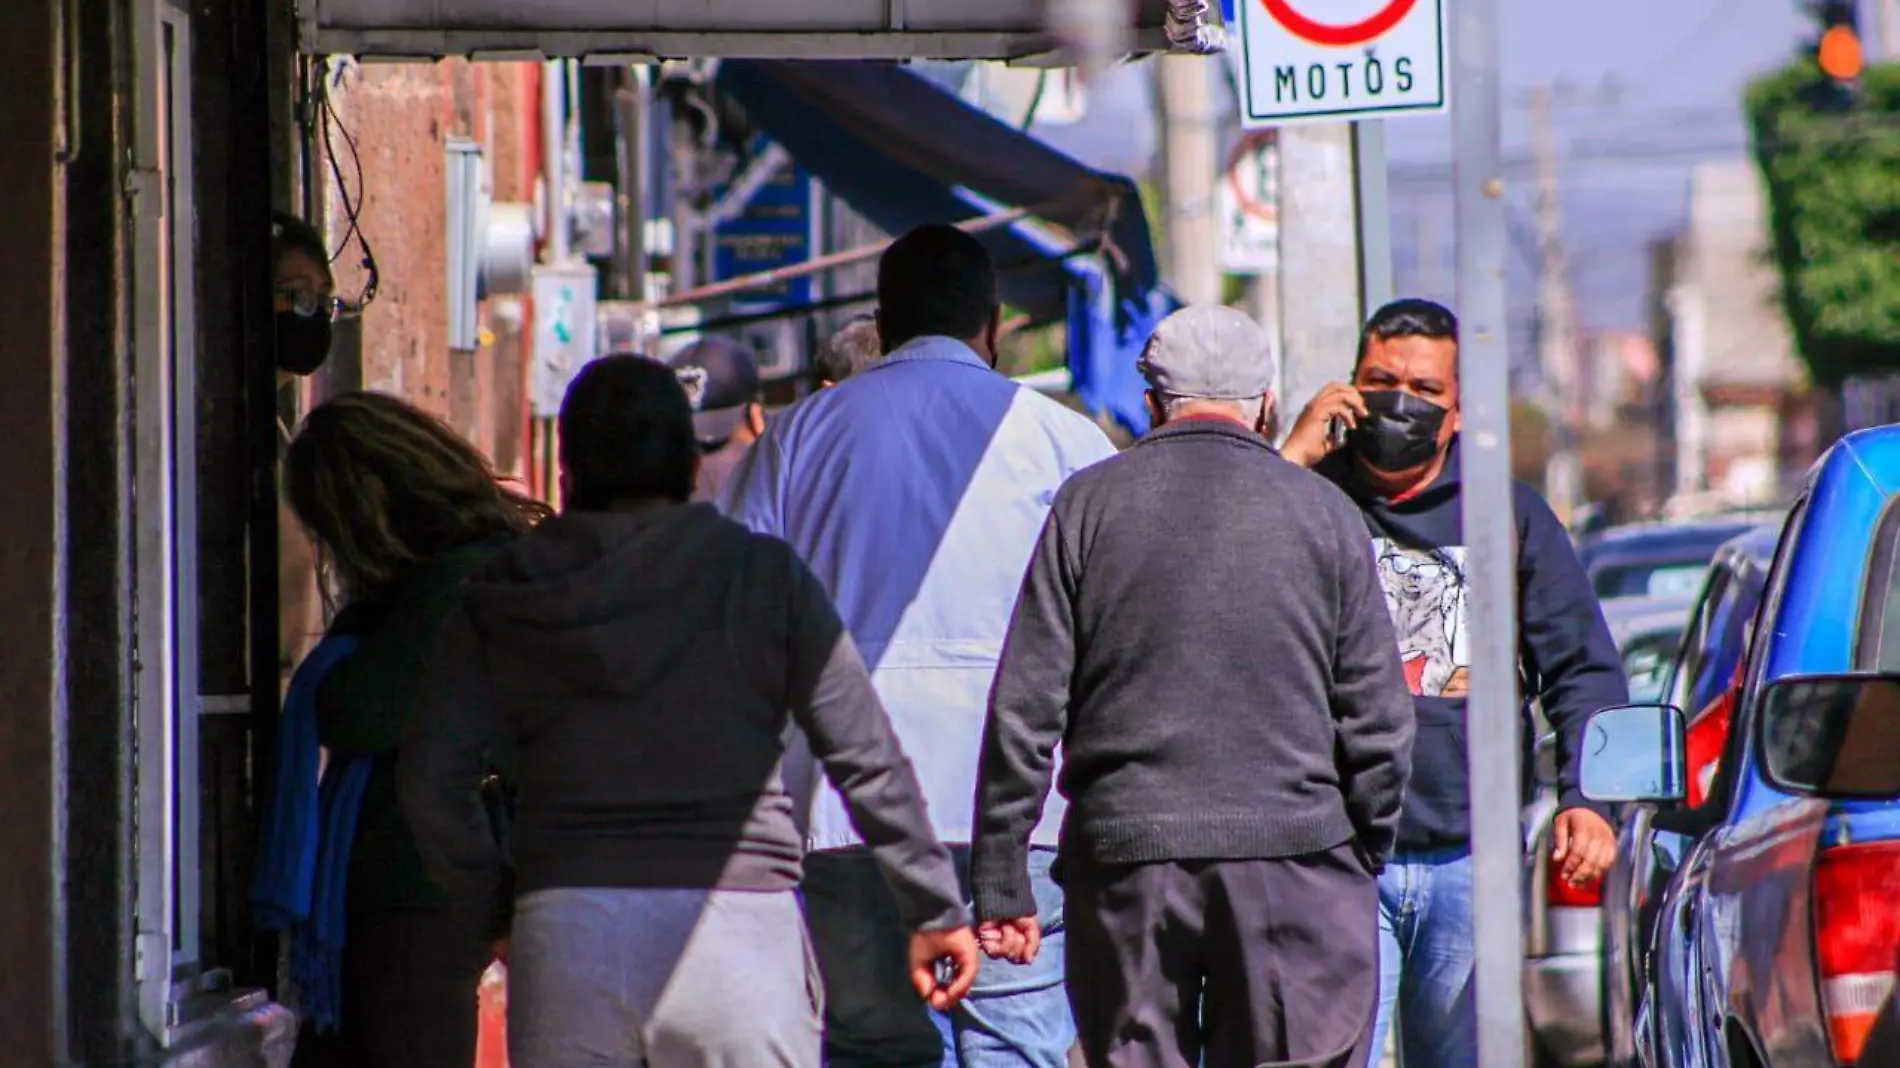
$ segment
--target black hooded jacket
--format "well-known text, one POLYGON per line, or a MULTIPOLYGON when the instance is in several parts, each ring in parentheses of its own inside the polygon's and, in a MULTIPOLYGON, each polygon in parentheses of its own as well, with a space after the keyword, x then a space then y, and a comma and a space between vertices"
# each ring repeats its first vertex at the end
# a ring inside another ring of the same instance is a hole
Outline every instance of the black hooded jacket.
MULTIPOLYGON (((1379 499, 1363 486, 1349 452, 1335 453, 1315 469, 1347 492, 1366 519, 1418 717, 1412 774, 1399 825, 1400 848, 1429 849, 1463 845, 1470 841, 1466 717, 1469 660, 1466 627, 1466 575, 1458 443, 1455 439, 1441 475, 1427 488, 1401 500, 1379 499)), ((1537 700, 1558 737, 1559 808, 1587 808, 1607 816, 1607 808, 1585 800, 1578 785, 1581 742, 1586 719, 1597 710, 1626 703, 1629 697, 1619 655, 1587 575, 1566 530, 1538 493, 1522 483, 1513 483, 1513 507, 1517 540, 1518 632, 1520 673, 1525 701, 1525 751, 1530 750, 1530 703, 1537 700)))

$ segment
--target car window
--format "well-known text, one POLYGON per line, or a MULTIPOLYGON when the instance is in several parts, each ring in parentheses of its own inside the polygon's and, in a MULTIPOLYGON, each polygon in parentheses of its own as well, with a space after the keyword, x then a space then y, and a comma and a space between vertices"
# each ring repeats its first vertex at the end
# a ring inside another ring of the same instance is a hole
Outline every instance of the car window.
POLYGON ((1629 687, 1630 701, 1637 703, 1651 703, 1661 700, 1671 661, 1680 642, 1681 633, 1670 631, 1643 635, 1628 642, 1622 651, 1622 660, 1629 687))
POLYGON ((1731 814, 1742 792, 1735 789, 1735 768, 1743 766, 1749 748, 1766 671, 1775 641, 1774 626, 1786 593, 1786 572, 1795 547, 1799 541, 1811 498, 1805 489, 1791 510, 1781 530, 1773 556, 1741 650, 1745 687, 1741 708, 1737 714, 1743 723, 1728 731, 1719 782, 1711 792, 1731 814))
POLYGON ((1694 596, 1701 586, 1707 566, 1707 561, 1631 564, 1605 566, 1596 572, 1593 582, 1598 598, 1604 600, 1626 597, 1670 599, 1694 596))
POLYGON ((1708 619, 1708 626, 1702 642, 1702 655, 1688 695, 1685 711, 1692 714, 1717 698, 1733 682, 1741 651, 1742 628, 1757 599, 1748 584, 1737 580, 1732 574, 1724 583, 1708 619))
POLYGON ((1711 625, 1732 584, 1732 574, 1726 567, 1717 567, 1709 571, 1706 589, 1697 603, 1691 619, 1686 627, 1677 662, 1672 666, 1665 687, 1668 702, 1692 714, 1695 708, 1693 700, 1697 682, 1703 677, 1713 637, 1721 633, 1711 625))
POLYGON ((1879 522, 1860 615, 1856 659, 1863 668, 1886 672, 1900 671, 1900 497, 1888 502, 1879 522))

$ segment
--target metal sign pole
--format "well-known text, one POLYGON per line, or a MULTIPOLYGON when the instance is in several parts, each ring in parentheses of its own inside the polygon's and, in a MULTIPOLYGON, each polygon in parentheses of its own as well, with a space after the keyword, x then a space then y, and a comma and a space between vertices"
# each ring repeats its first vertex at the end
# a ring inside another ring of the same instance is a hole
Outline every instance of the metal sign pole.
POLYGON ((1479 1024, 1479 1068, 1522 1068, 1526 1052, 1521 972, 1523 955, 1519 817, 1521 708, 1517 692, 1515 545, 1509 453, 1505 270, 1507 236, 1501 173, 1498 0, 1460 0, 1449 6, 1456 194, 1457 278, 1461 317, 1462 515, 1467 554, 1472 688, 1468 723, 1474 899, 1485 904, 1475 913, 1476 984, 1479 1024))
POLYGON ((1359 248, 1359 264, 1362 322, 1393 298, 1393 272, 1390 226, 1389 181, 1384 124, 1383 120, 1363 120, 1352 122, 1356 212, 1359 248))

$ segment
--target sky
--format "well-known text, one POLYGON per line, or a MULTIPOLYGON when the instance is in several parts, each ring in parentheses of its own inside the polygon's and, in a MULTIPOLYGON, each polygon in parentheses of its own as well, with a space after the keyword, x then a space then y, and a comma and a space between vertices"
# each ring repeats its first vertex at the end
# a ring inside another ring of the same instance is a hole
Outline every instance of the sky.
MULTIPOLYGON (((1551 0, 1504 0, 1503 50, 1505 106, 1504 158, 1520 163, 1507 169, 1507 199, 1514 250, 1509 276, 1514 320, 1526 325, 1534 310, 1534 221, 1532 215, 1528 94, 1537 85, 1555 87, 1554 125, 1560 146, 1560 189, 1571 272, 1586 329, 1643 330, 1649 242, 1680 229, 1686 217, 1688 177, 1696 160, 1746 157, 1748 141, 1739 104, 1748 79, 1787 60, 1813 31, 1797 0, 1597 0, 1564 4, 1551 0)), ((1451 282, 1450 133, 1448 120, 1432 117, 1387 122, 1393 193, 1395 273, 1399 286, 1443 291, 1451 282), (1420 252, 1420 215, 1443 219, 1427 227, 1445 243, 1436 258, 1420 252)))
MULTIPOLYGON (((1653 241, 1679 231, 1687 218, 1689 173, 1699 160, 1746 160, 1749 147, 1740 104, 1749 79, 1790 59, 1814 31, 1797 0, 1501 0, 1506 198, 1513 252, 1507 265, 1514 355, 1521 365, 1533 362, 1531 326, 1535 319, 1536 261, 1528 99, 1532 88, 1550 86, 1556 101, 1553 124, 1559 146, 1561 204, 1571 277, 1584 329, 1647 332, 1648 251, 1653 241)), ((1387 121, 1395 284, 1401 293, 1455 299, 1449 120, 1443 116, 1397 118, 1387 121)), ((1149 173, 1158 144, 1151 63, 1115 70, 1089 87, 1086 114, 1076 124, 1036 122, 1036 135, 1098 169, 1138 175, 1149 173)), ((1299 0, 1341 22, 1371 14, 1383 0, 1299 0)), ((1233 93, 1222 68, 1209 68, 1213 77, 1232 125, 1233 93)))

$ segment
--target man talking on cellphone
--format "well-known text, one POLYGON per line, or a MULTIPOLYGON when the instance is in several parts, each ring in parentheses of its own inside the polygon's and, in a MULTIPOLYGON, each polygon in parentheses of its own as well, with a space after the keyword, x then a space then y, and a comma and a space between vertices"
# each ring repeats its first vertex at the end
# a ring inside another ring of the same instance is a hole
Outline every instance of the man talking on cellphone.
MULTIPOLYGON (((1365 520, 1418 719, 1412 773, 1399 824, 1396 853, 1380 877, 1381 1001, 1374 1049, 1381 1048, 1396 1003, 1406 1068, 1464 1068, 1476 1062, 1475 954, 1465 725, 1470 663, 1466 619, 1467 573, 1460 500, 1458 326, 1451 310, 1427 300, 1399 299, 1377 310, 1363 330, 1352 380, 1326 386, 1303 411, 1283 447, 1284 458, 1311 468, 1348 492, 1365 520)), ((1536 700, 1558 736, 1559 806, 1551 840, 1558 877, 1577 888, 1597 882, 1613 861, 1617 840, 1606 809, 1583 798, 1578 777, 1582 732, 1591 713, 1627 702, 1627 682, 1593 589, 1564 527, 1538 493, 1520 482, 1512 488, 1517 550, 1520 664, 1527 740, 1531 725, 1529 701, 1536 700)))

